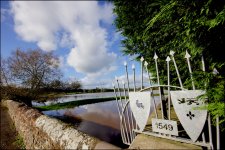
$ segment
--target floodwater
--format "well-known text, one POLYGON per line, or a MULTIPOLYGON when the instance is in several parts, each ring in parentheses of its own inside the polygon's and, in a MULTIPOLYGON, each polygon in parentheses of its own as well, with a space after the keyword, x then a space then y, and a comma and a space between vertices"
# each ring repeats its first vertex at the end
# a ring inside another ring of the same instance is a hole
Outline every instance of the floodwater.
MULTIPOLYGON (((109 101, 92 104, 82 105, 84 106, 78 106, 73 108, 69 108, 58 110, 43 111, 44 114, 49 116, 52 117, 57 118, 65 122, 73 124, 78 130, 88 134, 92 136, 122 148, 127 148, 128 146, 124 144, 123 144, 120 131, 120 120, 116 100, 112 100, 114 101, 109 101)), ((33 105, 39 106, 42 105, 48 105, 52 104, 72 101, 88 99, 94 98, 113 97, 115 93, 111 92, 106 92, 108 93, 93 93, 87 94, 67 95, 65 96, 57 99, 52 102, 48 101, 43 104, 33 102, 33 105)), ((152 113, 153 109, 153 102, 151 105, 151 110, 150 114, 152 113)), ((159 102, 159 100, 157 97, 156 99, 156 103, 158 106, 159 102)))
MULTIPOLYGON (((115 97, 114 92, 103 92, 101 93, 90 93, 80 94, 66 95, 59 98, 52 99, 48 101, 39 103, 34 101, 32 101, 32 105, 35 106, 42 106, 55 104, 60 103, 69 102, 79 100, 91 99, 102 98, 115 97)), ((125 94, 121 93, 122 96, 125 94)))
POLYGON ((96 137, 102 140, 122 148, 127 148, 127 146, 123 144, 120 132, 120 127, 119 123, 120 123, 117 107, 116 101, 114 100, 115 101, 110 101, 92 104, 66 109, 56 110, 47 111, 43 111, 44 114, 53 117, 57 118, 65 122, 72 123, 78 130, 88 134, 89 135, 96 137))

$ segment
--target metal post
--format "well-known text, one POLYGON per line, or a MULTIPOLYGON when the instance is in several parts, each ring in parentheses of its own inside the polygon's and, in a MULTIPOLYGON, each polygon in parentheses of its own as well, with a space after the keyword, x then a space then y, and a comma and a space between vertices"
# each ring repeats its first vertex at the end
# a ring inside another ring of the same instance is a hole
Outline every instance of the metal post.
POLYGON ((174 56, 175 51, 174 53, 174 51, 170 51, 170 54, 174 63, 174 64, 178 78, 181 88, 183 89, 183 86, 180 76, 176 63, 174 56))
POLYGON ((135 77, 135 66, 136 65, 132 64, 133 75, 133 79, 134 89, 134 93, 136 90, 135 77))
MULTIPOLYGON (((153 104, 156 117, 157 119, 158 117, 157 110, 155 100, 153 93, 152 87, 150 90, 151 96, 153 99, 153 104)), ((148 64, 145 60, 144 66, 145 64, 145 68, 147 72, 149 79, 149 83, 151 87, 151 81, 149 72, 147 67, 148 65, 148 64)))
MULTIPOLYGON (((130 135, 129 135, 131 139, 132 142, 132 139, 136 138, 135 137, 135 136, 133 132, 133 122, 130 123, 130 121, 129 117, 130 119, 129 115, 131 114, 128 114, 129 108, 128 110, 128 105, 127 108, 127 112, 125 108, 124 107, 124 111, 126 111, 126 114, 128 118, 128 123, 129 131, 130 135)), ((127 102, 126 96, 125 83, 123 82, 124 93, 125 97, 125 101, 127 102)))
POLYGON ((121 115, 123 119, 124 118, 125 129, 125 133, 127 134, 125 134, 127 139, 128 139, 128 143, 131 143, 131 139, 127 136, 128 131, 127 130, 126 119, 124 116, 123 118, 123 113, 124 107, 122 102, 122 98, 119 84, 118 79, 117 77, 116 79, 118 87, 119 97, 120 97, 120 101, 122 108, 122 109, 121 113, 122 111, 121 115))
POLYGON ((216 124, 217 138, 217 149, 220 149, 220 136, 219 123, 219 117, 217 115, 216 120, 216 124))
MULTIPOLYGON (((135 79, 135 66, 136 65, 132 64, 133 73, 133 77, 134 87, 134 92, 136 92, 136 88, 135 79)), ((137 129, 137 123, 136 123, 135 124, 135 129, 137 129)), ((136 121, 135 119, 135 123, 136 121)))
MULTIPOLYGON (((187 60, 189 71, 191 77, 192 83, 192 87, 194 91, 195 89, 195 87, 193 79, 191 66, 190 61, 190 57, 191 57, 189 53, 186 51, 185 57, 187 60)), ((204 130, 202 134, 202 139, 204 143, 206 142, 205 139, 204 130)))
MULTIPOLYGON (((133 136, 134 139, 135 137, 135 132, 133 131, 135 122, 134 121, 132 114, 129 109, 128 107, 129 115, 130 118, 131 116, 131 125, 133 136)), ((127 82, 128 90, 128 94, 130 90, 128 89, 130 88, 129 85, 129 80, 127 66, 127 62, 124 62, 125 69, 127 82)), ((125 98, 126 98, 126 97, 125 96, 125 98)))
POLYGON ((121 112, 118 101, 117 96, 117 95, 114 83, 111 85, 113 85, 114 91, 115 97, 116 95, 117 106, 119 114, 120 120, 121 131, 121 135, 123 142, 126 142, 128 140, 125 138, 124 127, 123 129, 122 119, 121 112))
POLYGON ((142 56, 140 60, 141 60, 141 91, 143 88, 143 64, 144 58, 142 56))
POLYGON ((166 60, 167 62, 167 69, 168 83, 168 119, 170 120, 171 119, 170 114, 171 116, 171 106, 170 93, 170 86, 169 88, 170 84, 170 71, 169 64, 170 60, 171 60, 169 56, 168 55, 166 60))
MULTIPOLYGON (((157 78, 158 85, 161 85, 160 84, 159 77, 158 66, 157 62, 158 56, 157 57, 156 52, 154 56, 156 68, 157 78)), ((159 86, 159 91, 160 99, 161 107, 162 117, 164 120, 164 114, 163 109, 164 111, 162 101, 161 88, 161 87, 159 86)))
POLYGON ((213 150, 214 148, 212 140, 212 136, 211 125, 211 118, 209 113, 208 116, 208 123, 209 137, 209 142, 211 146, 211 149, 213 150))
MULTIPOLYGON (((207 117, 208 121, 208 128, 209 138, 209 142, 211 146, 211 149, 214 149, 212 138, 212 134, 211 125, 211 118, 209 112, 208 115, 208 119, 207 117)), ((205 70, 205 66, 204 57, 202 56, 201 60, 202 58, 202 69, 205 73, 206 68, 205 70)), ((205 89, 206 87, 206 82, 205 84, 205 89)))
POLYGON ((128 94, 129 92, 129 87, 130 89, 129 84, 128 72, 127 67, 127 62, 124 62, 124 63, 126 74, 127 83, 128 87, 128 94))
POLYGON ((186 51, 186 53, 185 57, 187 60, 189 71, 191 77, 193 90, 195 90, 195 87, 193 79, 191 66, 190 61, 190 57, 191 57, 189 53, 186 51))

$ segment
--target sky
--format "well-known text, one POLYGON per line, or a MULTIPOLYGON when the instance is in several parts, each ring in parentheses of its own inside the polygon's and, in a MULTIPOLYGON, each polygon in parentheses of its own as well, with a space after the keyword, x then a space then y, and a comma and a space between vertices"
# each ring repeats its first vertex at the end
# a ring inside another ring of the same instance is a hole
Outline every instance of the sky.
MULTIPOLYGON (((125 79, 125 72, 124 61, 128 62, 128 71, 131 80, 132 78, 132 71, 131 66, 133 63, 136 67, 136 76, 137 82, 141 80, 140 71, 140 63, 133 61, 134 57, 123 56, 121 41, 124 37, 117 30, 113 23, 116 16, 113 12, 113 3, 102 1, 22 1, 1 1, 1 57, 6 58, 10 56, 11 52, 19 48, 22 50, 33 49, 39 49, 48 52, 52 52, 60 58, 60 68, 63 73, 63 78, 72 81, 79 80, 84 88, 107 87, 112 87, 112 83, 115 79, 116 75, 121 81, 125 79)), ((145 78, 147 78, 145 73, 145 78)))

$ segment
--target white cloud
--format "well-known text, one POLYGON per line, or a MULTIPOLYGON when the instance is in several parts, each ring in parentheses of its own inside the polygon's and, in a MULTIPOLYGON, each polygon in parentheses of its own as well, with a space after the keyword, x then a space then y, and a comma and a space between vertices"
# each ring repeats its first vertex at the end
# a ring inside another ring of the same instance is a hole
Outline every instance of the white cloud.
POLYGON ((115 71, 117 68, 117 66, 110 66, 110 67, 106 69, 106 68, 98 72, 94 73, 86 74, 88 75, 81 79, 81 81, 82 83, 84 88, 94 88, 98 87, 102 86, 100 87, 111 88, 112 86, 112 80, 114 79, 110 78, 104 78, 104 76, 115 71))
POLYGON ((106 29, 100 26, 100 22, 111 24, 113 19, 112 8, 112 4, 106 3, 103 5, 99 5, 97 1, 65 1, 67 2, 59 1, 13 1, 11 4, 11 10, 14 16, 15 28, 16 33, 24 40, 28 42, 36 42, 40 48, 46 51, 51 51, 57 49, 58 46, 72 48, 67 58, 67 63, 71 66, 78 72, 86 74, 88 76, 101 72, 107 71, 112 65, 116 58, 116 54, 107 50, 108 43, 107 39, 108 33, 106 29))

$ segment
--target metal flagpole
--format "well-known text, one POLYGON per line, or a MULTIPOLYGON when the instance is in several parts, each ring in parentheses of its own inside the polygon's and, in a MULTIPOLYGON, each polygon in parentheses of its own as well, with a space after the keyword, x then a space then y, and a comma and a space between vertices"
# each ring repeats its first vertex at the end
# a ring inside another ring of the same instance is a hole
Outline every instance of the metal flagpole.
MULTIPOLYGON (((153 98, 153 104, 156 117, 157 119, 158 117, 156 106, 155 99, 154 97, 152 88, 150 88, 151 97, 153 98)), ((151 82, 150 75, 147 67, 148 65, 149 64, 145 61, 144 65, 147 72, 149 78, 149 82, 150 86, 152 85, 151 82)))
MULTIPOLYGON (((159 86, 160 84, 159 77, 158 66, 157 62, 158 56, 156 54, 156 52, 153 58, 155 59, 156 70, 157 76, 157 80, 159 86)), ((161 105, 162 119, 164 119, 164 114, 163 109, 164 111, 162 101, 161 88, 160 85, 158 89, 159 89, 160 101, 161 105)))

